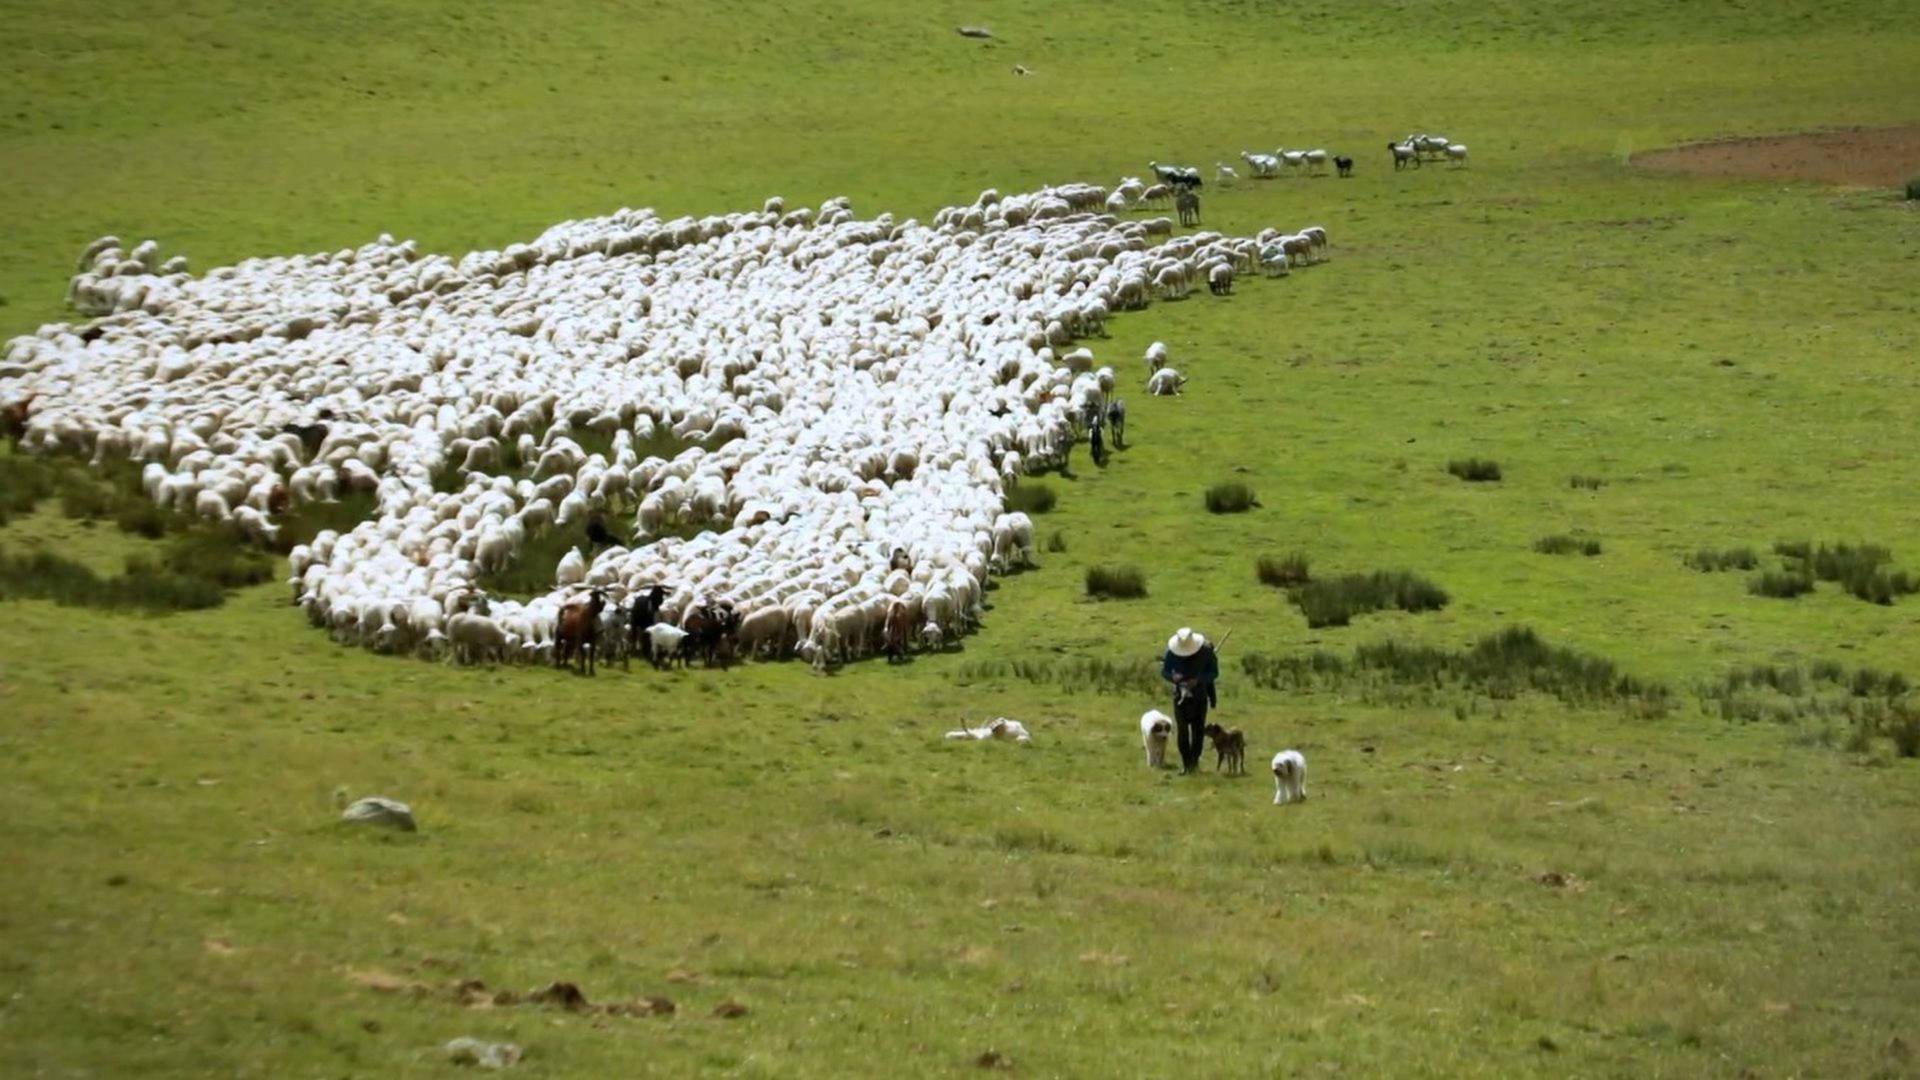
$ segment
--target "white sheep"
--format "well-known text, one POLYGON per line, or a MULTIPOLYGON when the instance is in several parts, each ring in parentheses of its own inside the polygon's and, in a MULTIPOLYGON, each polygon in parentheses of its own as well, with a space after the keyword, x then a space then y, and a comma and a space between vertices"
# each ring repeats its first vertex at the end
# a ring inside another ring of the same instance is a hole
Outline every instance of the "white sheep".
POLYGON ((1149 394, 1159 396, 1174 396, 1179 394, 1182 386, 1188 381, 1174 368, 1160 368, 1153 373, 1147 381, 1146 388, 1149 394))

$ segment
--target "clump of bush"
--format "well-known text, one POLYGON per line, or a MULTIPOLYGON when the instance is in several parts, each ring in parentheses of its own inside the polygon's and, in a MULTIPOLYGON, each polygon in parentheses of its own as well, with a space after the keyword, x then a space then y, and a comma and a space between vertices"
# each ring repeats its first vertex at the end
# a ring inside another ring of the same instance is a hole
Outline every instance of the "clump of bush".
POLYGON ((1462 480, 1470 482, 1496 482, 1502 479, 1501 469, 1497 462, 1475 458, 1449 460, 1447 467, 1449 473, 1462 480))
POLYGON ((1575 489, 1598 490, 1606 484, 1605 479, 1597 476, 1575 475, 1569 479, 1569 486, 1575 489))
POLYGON ((1368 574, 1347 574, 1328 579, 1313 580, 1289 590, 1289 597, 1305 616, 1310 628, 1347 626, 1354 616, 1390 608, 1413 613, 1444 608, 1450 599, 1445 590, 1425 579, 1405 571, 1376 571, 1368 574))
POLYGON ((1794 571, 1768 571, 1749 581, 1748 590, 1751 595, 1785 599, 1792 599, 1812 591, 1815 583, 1810 575, 1794 571))
POLYGON ((1140 660, 1118 661, 1096 658, 1072 657, 1056 659, 1016 659, 977 661, 961 665, 955 676, 960 682, 967 683, 1003 678, 1016 678, 1039 684, 1051 684, 1077 693, 1089 690, 1105 694, 1136 696, 1157 696, 1165 691, 1157 661, 1140 660))
POLYGON ((1030 514, 1039 514, 1051 511, 1057 503, 1057 494, 1050 485, 1029 479, 1006 491, 1005 496, 1006 509, 1010 512, 1024 512, 1030 514))
POLYGON ((223 603, 224 591, 218 582, 177 572, 148 558, 129 558, 124 574, 105 579, 89 568, 70 559, 42 550, 16 556, 0 551, 0 599, 44 599, 65 606, 82 606, 117 611, 162 612, 211 608, 223 603))
POLYGON ((1085 580, 1086 593, 1093 598, 1129 599, 1144 597, 1147 593, 1145 577, 1139 569, 1132 567, 1098 566, 1087 569, 1085 580))
POLYGON ((1758 558, 1751 548, 1739 547, 1721 550, 1702 548, 1684 558, 1685 565, 1702 572, 1716 572, 1730 570, 1752 570, 1758 566, 1758 558))
POLYGON ((1207 510, 1215 514, 1244 512, 1258 505, 1254 492, 1248 485, 1235 481, 1213 485, 1207 490, 1204 497, 1207 510))
POLYGON ((1289 588, 1305 584, 1310 581, 1309 560, 1305 553, 1295 552, 1282 557, 1262 556, 1257 560, 1256 569, 1258 580, 1267 585, 1280 588, 1289 588))
POLYGON ((1528 691, 1551 695, 1569 704, 1618 704, 1653 712, 1665 711, 1673 696, 1666 686, 1627 675, 1606 659, 1563 647, 1550 646, 1528 627, 1514 626, 1483 638, 1465 650, 1384 642, 1359 646, 1349 659, 1323 650, 1306 655, 1278 657, 1255 653, 1242 657, 1242 671, 1255 686, 1277 690, 1359 686, 1364 694, 1382 684, 1426 688, 1454 686, 1497 699, 1528 691))
POLYGON ((0 456, 0 524, 4 524, 14 516, 29 513, 39 501, 53 493, 55 486, 53 471, 44 461, 14 453, 0 456))
POLYGON ((188 529, 168 541, 163 551, 161 563, 165 571, 182 577, 208 581, 223 589, 244 587, 265 582, 273 576, 273 564, 267 556, 247 544, 245 537, 231 527, 200 526, 188 529))
POLYGON ((1906 182, 1904 190, 1904 194, 1906 199, 1911 201, 1916 200, 1920 200, 1920 177, 1916 177, 1906 182))
POLYGON ((1544 554, 1559 555, 1578 554, 1591 557, 1601 555, 1602 547, 1600 540, 1564 534, 1555 534, 1534 541, 1533 550, 1544 554))
POLYGON ((1050 534, 1046 543, 1046 550, 1050 553, 1058 554, 1066 552, 1068 548, 1067 542, 1063 533, 1056 530, 1050 534))
POLYGON ((1778 541, 1773 549, 1787 561, 1789 573, 1811 581, 1818 580, 1835 582, 1851 595, 1871 603, 1890 605, 1898 597, 1920 591, 1920 581, 1908 572, 1890 569, 1891 551, 1882 545, 1841 543, 1813 545, 1810 541, 1778 541))

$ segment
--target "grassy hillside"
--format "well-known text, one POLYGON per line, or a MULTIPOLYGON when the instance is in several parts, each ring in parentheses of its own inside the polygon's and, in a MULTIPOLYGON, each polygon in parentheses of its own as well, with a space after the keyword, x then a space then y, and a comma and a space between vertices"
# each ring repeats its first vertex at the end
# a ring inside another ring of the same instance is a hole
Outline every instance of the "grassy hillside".
MULTIPOLYGON (((386 230, 444 251, 521 239, 558 219, 637 204, 693 213, 847 193, 863 212, 924 213, 980 189, 1144 172, 1147 158, 1211 163, 1285 142, 1354 153, 1358 177, 1208 188, 1208 227, 1325 224, 1335 241, 1329 265, 1121 318, 1093 349, 1134 380, 1145 343, 1162 338, 1193 381, 1178 400, 1130 394, 1132 447, 1098 470, 1080 453, 1037 532, 1066 546, 993 591, 988 627, 952 653, 818 677, 794 664, 579 680, 544 671, 449 669, 337 649, 264 586, 208 613, 137 619, 10 600, 0 607, 0 804, 12 901, 0 916, 0 1051, 25 1074, 399 1075, 443 1072, 435 1045, 462 1033, 524 1042, 534 1075, 967 1073, 991 1049, 1025 1075, 1633 1075, 1910 1073, 1920 956, 1917 768, 1822 697, 1756 696, 1784 721, 1730 722, 1696 692, 1736 668, 1833 663, 1920 676, 1920 596, 1878 607, 1826 583, 1797 601, 1749 596, 1746 574, 1689 570, 1689 552, 1797 539, 1881 542, 1915 572, 1917 218, 1881 193, 1634 174, 1625 154, 1687 138, 1913 120, 1920 42, 1897 5, 1402 3, 1073 5, 174 5, 134 16, 16 3, 0 92, 0 334, 54 320, 74 254, 100 232, 157 237, 204 268, 251 254, 344 247, 386 230), (1237 661, 1392 641, 1457 649, 1514 623, 1671 690, 1667 710, 1351 678, 1303 691, 1254 689, 1237 661), (1252 779, 1151 777, 1132 724, 1156 696, 1019 675, 1010 661, 1142 662, 1182 623, 1232 633, 1221 719, 1248 728, 1252 779), (1408 569, 1447 589, 1446 609, 1316 630, 1253 574, 1256 556, 1294 551, 1320 574, 1408 569), (443 988, 466 978, 516 990, 572 979, 596 1002, 668 995, 672 1019, 460 1007, 443 988), (1472 146, 1471 167, 1392 174, 1380 143, 1414 129, 1443 130, 1472 146), (341 790, 412 801, 420 834, 371 836, 331 825, 341 790), (1308 804, 1273 809, 1259 762, 1289 744, 1309 756, 1308 804), (945 744, 941 731, 999 714, 1028 722, 1034 747, 945 744), (1081 581, 1096 563, 1145 569, 1145 600, 1089 603, 1081 581), (1208 516, 1201 493, 1231 479, 1259 492, 1251 513, 1208 516), (1598 557, 1542 555, 1533 542, 1563 532, 1601 539, 1598 557), (1447 461, 1496 459, 1499 483, 1463 484, 1447 461), (370 988, 385 977, 432 986, 422 998, 370 988), (958 38, 956 23, 991 25, 988 44, 958 38)), ((51 504, 0 529, 0 549, 53 545, 102 568, 144 543, 63 522, 51 504)))

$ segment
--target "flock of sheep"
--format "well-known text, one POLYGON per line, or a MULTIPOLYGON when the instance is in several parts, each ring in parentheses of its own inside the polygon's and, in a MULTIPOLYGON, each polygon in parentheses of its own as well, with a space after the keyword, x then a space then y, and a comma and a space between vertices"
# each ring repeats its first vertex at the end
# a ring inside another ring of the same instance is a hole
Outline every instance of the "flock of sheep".
MULTIPOLYGON (((1172 222, 1117 218, 1151 196, 1135 179, 1111 189, 1083 183, 1002 196, 991 190, 922 222, 857 218, 845 198, 790 211, 776 197, 756 211, 663 220, 647 208, 558 224, 528 242, 451 259, 388 238, 337 252, 250 259, 196 276, 149 241, 127 250, 109 236, 86 249, 68 299, 90 322, 50 325, 8 343, 0 360, 0 405, 22 418, 27 449, 143 461, 146 492, 161 505, 231 522, 271 541, 288 506, 366 491, 378 504, 370 520, 292 549, 293 597, 343 644, 482 662, 551 660, 563 609, 593 591, 619 601, 661 587, 657 618, 672 625, 721 604, 756 651, 832 663, 875 651, 888 620, 910 619, 916 641, 933 644, 975 625, 989 573, 1032 557, 1031 523, 1003 511, 1005 488, 1069 450, 1078 417, 1099 415, 1118 379, 1074 341, 1099 335, 1109 315, 1261 268, 1272 274, 1325 256, 1324 229, 1236 238, 1203 231, 1171 239, 1172 222), (633 541, 562 561, 551 592, 526 602, 480 598, 482 576, 512 564, 539 531, 631 508, 633 541), (652 456, 668 433, 675 452, 652 456)), ((1156 393, 1178 391, 1178 374, 1150 371, 1156 393)))

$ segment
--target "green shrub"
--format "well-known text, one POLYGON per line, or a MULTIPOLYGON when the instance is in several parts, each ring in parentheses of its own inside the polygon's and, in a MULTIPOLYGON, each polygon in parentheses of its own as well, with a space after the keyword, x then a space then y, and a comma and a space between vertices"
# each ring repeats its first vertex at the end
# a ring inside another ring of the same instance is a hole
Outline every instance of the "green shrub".
POLYGON ((1059 531, 1055 531, 1050 534, 1046 544, 1046 550, 1050 553, 1064 553, 1069 549, 1063 533, 1059 531))
POLYGON ((40 500, 52 494, 55 489, 54 470, 45 460, 19 453, 0 454, 0 525, 13 516, 30 513, 40 500))
POLYGON ((1283 557, 1261 556, 1256 562, 1256 575, 1261 582, 1272 587, 1289 588, 1310 582, 1309 561, 1305 553, 1295 552, 1283 557))
POLYGON ((1300 656, 1276 657, 1255 653, 1243 657, 1240 667, 1251 683, 1266 689, 1281 690, 1357 686, 1365 693, 1381 685, 1427 688, 1453 686, 1494 698, 1510 698, 1523 691, 1543 693, 1574 705, 1601 703, 1626 705, 1657 712, 1668 707, 1672 694, 1666 687, 1624 674, 1609 660, 1543 642, 1532 629, 1519 625, 1482 638, 1468 649, 1460 650, 1385 642, 1359 646, 1349 660, 1323 650, 1300 656))
POLYGON ((1475 458, 1449 460, 1447 467, 1448 472, 1462 480, 1470 482, 1495 482, 1502 479, 1501 467, 1494 461, 1475 458))
POLYGON ((1569 486, 1576 489, 1598 490, 1604 486, 1606 482, 1603 478, 1595 476, 1575 475, 1569 479, 1569 486))
POLYGON ((1792 599, 1814 590, 1814 583, 1811 576, 1798 572, 1779 572, 1769 571, 1749 581, 1748 590, 1751 595, 1788 599, 1792 599))
POLYGON ((1051 485, 1029 479, 1006 491, 1004 497, 1007 511, 1040 514, 1050 512, 1057 504, 1057 495, 1051 485))
POLYGON ((62 514, 70 518, 85 520, 101 520, 112 516, 117 506, 121 501, 112 490, 95 483, 83 476, 68 476, 60 496, 62 514))
POLYGON ((1248 485, 1237 481, 1217 484, 1207 490, 1204 497, 1206 507, 1210 512, 1215 514, 1244 512, 1258 505, 1254 492, 1248 485))
POLYGON ((1775 543, 1774 549, 1786 559, 1792 573, 1838 584, 1849 594, 1871 603, 1890 605, 1898 597, 1920 591, 1920 580, 1905 572, 1890 569, 1891 551, 1882 545, 1841 543, 1814 545, 1808 541, 1783 542, 1775 543))
POLYGON ((1920 200, 1920 177, 1916 177, 1906 182, 1904 189, 1904 195, 1906 200, 1920 200))
POLYGON ((158 539, 167 531, 170 524, 177 519, 143 496, 123 500, 114 514, 115 525, 123 531, 151 539, 158 539))
POLYGON ((1290 599, 1304 614, 1310 628, 1347 626, 1353 616, 1390 608, 1415 613, 1443 608, 1451 599, 1444 590, 1425 579, 1404 571, 1377 571, 1370 574, 1348 574, 1329 579, 1316 579, 1290 590, 1290 599))
POLYGON ((1128 599, 1144 597, 1147 593, 1144 575, 1139 569, 1131 567, 1097 566, 1087 569, 1085 580, 1086 591, 1089 596, 1097 598, 1128 599))
POLYGON ((1601 553, 1602 545, 1597 539, 1577 537, 1565 534, 1557 534, 1536 540, 1532 548, 1537 552, 1554 555, 1580 554, 1586 556, 1596 556, 1601 553))
POLYGON ((1722 550, 1703 548, 1684 558, 1685 565, 1703 572, 1715 572, 1729 570, 1752 570, 1758 566, 1758 558, 1751 548, 1740 547, 1722 550))
POLYGON ((162 560, 164 572, 182 577, 210 582, 217 588, 238 588, 266 582, 274 575, 273 563, 268 557, 250 545, 244 536, 232 527, 195 526, 167 541, 162 560))
POLYGON ((24 556, 10 556, 0 551, 0 599, 28 598, 49 600, 64 606, 86 606, 112 611, 137 611, 156 612, 203 609, 217 606, 225 599, 221 587, 213 581, 181 575, 145 559, 130 559, 124 575, 104 580, 86 566, 47 551, 37 551, 24 556))
POLYGON ((1888 723, 1888 732, 1894 743, 1898 756, 1908 758, 1920 757, 1920 709, 1914 709, 1902 704, 1896 706, 1888 723))

